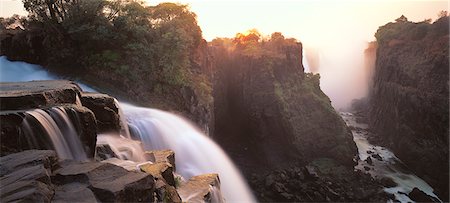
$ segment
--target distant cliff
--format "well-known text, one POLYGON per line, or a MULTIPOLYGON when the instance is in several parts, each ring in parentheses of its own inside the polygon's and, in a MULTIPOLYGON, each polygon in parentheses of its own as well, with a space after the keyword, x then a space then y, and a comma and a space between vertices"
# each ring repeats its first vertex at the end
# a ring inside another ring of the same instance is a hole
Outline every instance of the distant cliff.
POLYGON ((215 125, 214 137, 232 156, 242 167, 246 167, 245 171, 257 172, 290 166, 300 163, 305 164, 318 158, 330 158, 344 165, 353 165, 353 159, 357 152, 350 132, 341 118, 331 106, 329 98, 319 89, 319 75, 305 74, 302 62, 302 44, 292 39, 286 39, 279 33, 274 33, 269 40, 263 41, 258 38, 258 33, 252 33, 245 36, 239 35, 234 39, 218 39, 209 44, 214 60, 214 80, 213 84, 215 125))
POLYGON ((381 140, 394 150, 395 154, 420 176, 434 187, 442 199, 448 201, 449 159, 449 146, 448 142, 449 122, 449 17, 444 17, 431 24, 427 22, 413 23, 402 16, 394 23, 389 23, 381 27, 376 34, 378 45, 375 71, 373 81, 373 86, 370 93, 370 124, 381 140))

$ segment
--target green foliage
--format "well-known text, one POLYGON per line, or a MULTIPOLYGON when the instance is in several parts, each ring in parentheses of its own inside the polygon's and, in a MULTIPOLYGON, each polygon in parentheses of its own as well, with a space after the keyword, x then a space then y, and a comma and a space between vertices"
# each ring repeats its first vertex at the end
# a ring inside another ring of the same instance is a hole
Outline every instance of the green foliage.
MULTIPOLYGON (((87 74, 91 73, 96 74, 100 72, 107 75, 98 75, 102 77, 120 80, 124 82, 136 82, 146 86, 160 94, 168 85, 178 90, 180 86, 190 86, 207 95, 211 92, 209 83, 205 77, 193 77, 202 73, 192 74, 192 67, 196 61, 195 54, 203 41, 201 30, 197 24, 196 15, 189 10, 187 6, 173 3, 163 3, 156 6, 147 6, 140 1, 134 0, 23 0, 24 6, 29 13, 28 22, 34 25, 26 27, 26 31, 33 33, 41 33, 44 39, 42 44, 46 53, 45 65, 51 68, 63 69, 67 72, 87 74)), ((5 28, 22 19, 17 18, 2 19, 5 28)))
POLYGON ((426 36, 431 25, 430 24, 431 20, 429 19, 421 22, 415 23, 408 21, 406 17, 402 16, 397 19, 395 23, 389 23, 385 25, 380 27, 375 34, 376 39, 379 44, 394 42, 394 40, 419 40, 426 36))

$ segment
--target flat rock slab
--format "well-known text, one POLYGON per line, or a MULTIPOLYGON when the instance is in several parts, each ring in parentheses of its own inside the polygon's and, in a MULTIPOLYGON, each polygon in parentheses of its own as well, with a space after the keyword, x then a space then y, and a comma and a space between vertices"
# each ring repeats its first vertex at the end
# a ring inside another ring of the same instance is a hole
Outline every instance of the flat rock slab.
POLYGON ((52 200, 52 202, 84 202, 89 203, 94 202, 98 202, 93 192, 89 189, 88 189, 86 185, 78 183, 71 183, 65 185, 59 186, 55 188, 55 194, 52 200))
POLYGON ((0 97, 2 101, 0 104, 0 110, 12 110, 25 109, 38 108, 44 106, 51 106, 59 104, 77 104, 77 98, 81 91, 81 88, 76 83, 65 80, 50 80, 46 81, 17 82, 0 83, 0 97))
POLYGON ((205 174, 203 175, 195 176, 191 178, 187 182, 183 184, 178 188, 178 192, 184 202, 224 202, 220 189, 220 182, 218 174, 205 174))
POLYGON ((83 163, 68 161, 61 163, 62 168, 57 170, 55 173, 54 181, 61 184, 72 183, 78 181, 81 183, 88 185, 88 188, 93 191, 98 200, 104 202, 132 202, 153 201, 154 183, 154 178, 149 174, 141 172, 132 172, 118 166, 112 164, 99 162, 89 162, 83 163))
POLYGON ((53 168, 57 163, 57 157, 55 152, 51 150, 29 150, 1 157, 0 158, 0 176, 3 176, 9 173, 20 170, 19 169, 31 166, 42 165, 46 168, 49 169, 53 168))

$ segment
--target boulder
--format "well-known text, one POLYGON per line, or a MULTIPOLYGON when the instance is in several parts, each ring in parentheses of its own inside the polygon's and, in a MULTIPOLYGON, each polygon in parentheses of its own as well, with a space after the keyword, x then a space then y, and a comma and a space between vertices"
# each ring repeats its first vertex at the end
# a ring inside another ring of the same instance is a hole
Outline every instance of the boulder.
POLYGON ((306 178, 313 180, 315 180, 319 178, 318 174, 316 170, 313 166, 305 166, 303 170, 303 172, 306 178))
POLYGON ((81 101, 82 105, 90 109, 95 115, 97 123, 97 130, 99 133, 112 131, 117 132, 121 131, 121 126, 119 112, 119 108, 116 103, 114 98, 109 96, 109 95, 97 93, 93 93, 81 92, 81 101))
POLYGON ((151 161, 154 163, 161 163, 166 162, 172 165, 172 166, 175 172, 176 170, 175 159, 175 155, 174 151, 170 150, 155 150, 151 151, 146 151, 145 153, 150 156, 148 156, 150 161, 151 161))
POLYGON ((173 173, 173 169, 172 165, 166 162, 159 162, 161 163, 156 163, 152 164, 148 163, 140 166, 140 169, 145 172, 149 174, 150 174, 157 179, 163 179, 167 184, 171 186, 175 186, 175 181, 173 173))
POLYGON ((1 100, 0 107, 2 111, 8 110, 29 109, 64 104, 76 104, 81 90, 77 84, 73 82, 65 80, 49 80, 47 81, 15 82, 0 83, 0 96, 1 100))
POLYGON ((178 188, 178 192, 184 202, 224 202, 220 189, 220 182, 218 174, 206 174, 202 175, 196 176, 190 178, 187 182, 183 184, 178 188))
POLYGON ((371 157, 367 157, 365 161, 367 163, 370 165, 373 165, 373 161, 372 161, 371 157))
POLYGON ((440 201, 434 197, 428 195, 416 187, 408 194, 407 194, 410 198, 412 200, 416 202, 442 202, 440 201))
POLYGON ((93 191, 98 200, 104 202, 132 202, 153 201, 154 183, 153 177, 149 174, 138 172, 132 172, 118 166, 112 164, 99 162, 92 162, 82 163, 71 161, 67 161, 62 163, 61 164, 62 168, 57 170, 54 178, 56 182, 65 184, 73 182, 78 182, 87 184, 89 189, 93 191))

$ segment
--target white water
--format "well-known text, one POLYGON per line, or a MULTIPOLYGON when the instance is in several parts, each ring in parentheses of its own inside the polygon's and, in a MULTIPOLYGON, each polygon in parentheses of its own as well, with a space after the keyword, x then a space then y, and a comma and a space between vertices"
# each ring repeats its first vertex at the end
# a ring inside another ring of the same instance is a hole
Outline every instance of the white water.
POLYGON ((218 173, 221 180, 221 188, 226 201, 235 202, 256 202, 251 194, 250 190, 243 180, 243 178, 228 156, 218 145, 187 121, 180 117, 170 113, 154 109, 142 108, 126 104, 122 104, 122 108, 132 129, 132 134, 136 133, 142 142, 145 150, 154 150, 171 149, 175 151, 177 172, 187 179, 193 176, 208 173, 218 173))
POLYGON ((397 185, 396 187, 386 188, 383 190, 386 192, 394 195, 396 199, 401 202, 414 202, 406 195, 402 193, 408 194, 416 187, 428 195, 439 199, 436 194, 433 193, 433 188, 420 178, 408 171, 400 159, 397 158, 393 152, 383 147, 370 144, 367 139, 368 133, 368 125, 356 122, 356 119, 354 115, 350 113, 341 113, 341 115, 347 124, 347 125, 355 128, 352 132, 354 139, 358 149, 359 159, 358 164, 355 168, 362 171, 365 171, 370 174, 375 178, 386 177, 392 179, 397 185), (378 154, 382 159, 381 161, 373 157, 372 154, 378 154), (370 157, 371 157, 373 164, 368 164, 365 160, 370 157), (369 171, 364 170, 364 167, 370 167, 369 171))
MULTIPOLYGON (((83 148, 83 146, 72 123, 64 109, 60 107, 54 107, 47 112, 43 110, 39 109, 31 110, 25 113, 35 118, 44 129, 52 142, 52 144, 59 158, 64 159, 83 160, 81 161, 87 160, 87 156, 83 148)), ((23 128, 28 136, 35 136, 31 130, 30 126, 28 122, 24 122, 24 126, 23 128)))
MULTIPOLYGON (((226 154, 220 147, 188 121, 180 117, 170 113, 154 109, 137 107, 132 105, 122 104, 123 113, 127 119, 132 133, 139 138, 142 143, 145 150, 170 149, 175 151, 177 172, 181 174, 185 180, 196 175, 207 173, 218 173, 221 180, 221 188, 225 200, 229 202, 254 202, 256 201, 240 173, 226 154)), ((50 74, 39 66, 21 62, 10 62, 3 55, 0 59, 0 82, 6 82, 38 80, 60 79, 60 77, 50 74)), ((98 144, 110 144, 112 150, 116 152, 121 158, 130 160, 141 161, 142 157, 138 154, 144 151, 135 146, 136 142, 129 139, 128 131, 122 136, 99 135, 99 139, 98 144)), ((58 144, 56 148, 66 154, 64 150, 69 148, 67 142, 56 140, 58 144)), ((79 84, 84 91, 89 91, 94 92, 96 91, 83 84, 79 84)), ((61 137, 56 130, 51 134, 61 137)), ((65 157, 70 155, 61 155, 65 157)))

